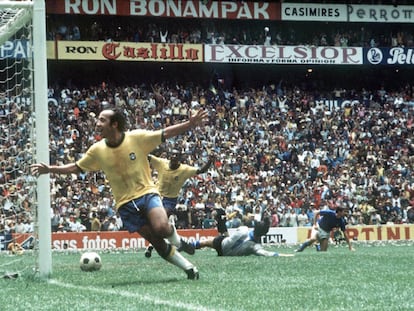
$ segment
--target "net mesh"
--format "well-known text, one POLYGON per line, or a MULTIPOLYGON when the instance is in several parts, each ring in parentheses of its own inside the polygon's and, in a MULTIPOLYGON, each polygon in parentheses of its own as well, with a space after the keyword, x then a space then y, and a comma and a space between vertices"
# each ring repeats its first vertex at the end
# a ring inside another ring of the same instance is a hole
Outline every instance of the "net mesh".
POLYGON ((14 3, 17 5, 23 2, 16 1, 14 2, 0 3, 0 45, 2 45, 12 36, 18 32, 23 28, 29 23, 31 22, 31 10, 27 8, 19 8, 7 7, 4 5, 8 4, 12 5, 14 3))
POLYGON ((0 8, 0 139, 0 247, 3 254, 21 254, 21 250, 16 243, 23 247, 23 252, 34 254, 37 228, 36 213, 36 180, 31 176, 30 167, 34 159, 35 146, 33 137, 34 127, 33 75, 32 48, 32 20, 25 18, 23 23, 20 16, 28 14, 29 9, 22 9, 0 8))

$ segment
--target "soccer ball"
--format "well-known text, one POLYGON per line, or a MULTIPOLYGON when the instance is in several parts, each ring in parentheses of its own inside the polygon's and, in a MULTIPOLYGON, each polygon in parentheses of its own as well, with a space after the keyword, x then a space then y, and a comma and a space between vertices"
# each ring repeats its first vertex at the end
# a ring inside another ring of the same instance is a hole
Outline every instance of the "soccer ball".
POLYGON ((269 27, 264 27, 264 31, 266 32, 269 32, 269 27))
POLYGON ((83 271, 91 272, 92 271, 97 271, 101 269, 102 263, 101 259, 98 253, 94 252, 86 252, 84 253, 83 253, 80 259, 80 269, 83 271))

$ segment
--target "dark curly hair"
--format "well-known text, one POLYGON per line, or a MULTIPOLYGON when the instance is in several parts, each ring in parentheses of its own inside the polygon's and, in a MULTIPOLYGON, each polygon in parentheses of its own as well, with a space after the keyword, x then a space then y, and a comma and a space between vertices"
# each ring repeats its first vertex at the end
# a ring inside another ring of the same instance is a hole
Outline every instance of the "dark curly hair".
POLYGON ((110 124, 112 124, 115 122, 117 122, 119 131, 123 132, 125 131, 127 126, 127 122, 123 111, 122 109, 114 108, 109 109, 114 112, 112 116, 110 116, 110 124))

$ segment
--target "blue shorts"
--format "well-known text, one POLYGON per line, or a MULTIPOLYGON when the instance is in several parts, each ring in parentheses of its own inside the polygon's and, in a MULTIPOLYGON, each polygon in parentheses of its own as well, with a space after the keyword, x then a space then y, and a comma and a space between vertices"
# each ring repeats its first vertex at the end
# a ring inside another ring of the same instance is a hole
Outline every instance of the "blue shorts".
POLYGON ((179 198, 169 198, 163 197, 162 202, 165 209, 168 215, 175 214, 176 214, 176 209, 177 199, 179 198))
POLYGON ((159 194, 151 193, 130 201, 119 208, 118 211, 123 223, 124 228, 131 233, 138 232, 141 228, 143 226, 149 223, 148 221, 147 214, 151 209, 156 208, 162 208, 162 203, 159 194))

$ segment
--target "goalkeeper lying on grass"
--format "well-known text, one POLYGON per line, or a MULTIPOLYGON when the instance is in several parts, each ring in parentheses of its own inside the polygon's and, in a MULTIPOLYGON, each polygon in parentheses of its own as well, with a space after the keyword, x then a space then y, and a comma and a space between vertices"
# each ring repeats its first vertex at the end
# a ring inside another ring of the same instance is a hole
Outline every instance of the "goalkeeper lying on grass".
POLYGON ((194 242, 194 247, 198 249, 206 247, 214 248, 217 252, 218 256, 246 256, 250 255, 265 256, 283 256, 288 257, 295 256, 292 254, 282 254, 265 250, 261 243, 261 237, 267 234, 270 226, 270 222, 268 218, 265 218, 264 221, 257 222, 253 230, 245 226, 241 226, 230 235, 228 234, 227 230, 218 236, 209 238, 209 239, 201 241, 198 240, 194 242))

